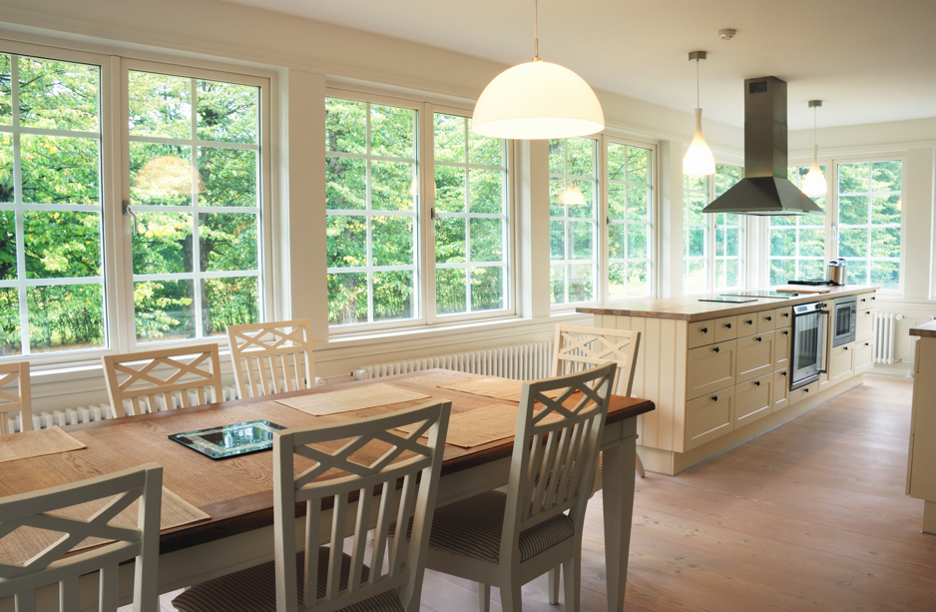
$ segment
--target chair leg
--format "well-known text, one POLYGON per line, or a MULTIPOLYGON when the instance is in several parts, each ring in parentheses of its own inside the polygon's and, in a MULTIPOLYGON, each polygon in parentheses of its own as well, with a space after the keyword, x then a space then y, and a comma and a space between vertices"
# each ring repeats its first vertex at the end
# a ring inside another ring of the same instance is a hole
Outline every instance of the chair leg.
POLYGON ((522 593, 520 584, 513 583, 508 587, 501 587, 500 591, 501 595, 502 607, 503 612, 522 612, 522 593))
POLYGON ((490 612, 491 587, 487 584, 478 583, 479 607, 480 612, 490 612))
POLYGON ((580 597, 581 561, 580 553, 562 564, 563 570, 563 577, 565 597, 565 612, 579 612, 580 597))
POLYGON ((559 603, 559 589, 560 585, 559 572, 559 566, 557 566, 548 571, 548 599, 549 603, 555 605, 559 603))
POLYGON ((636 454, 636 458, 635 465, 637 473, 640 478, 645 478, 646 474, 645 475, 645 470, 641 459, 639 455, 640 454, 636 454))

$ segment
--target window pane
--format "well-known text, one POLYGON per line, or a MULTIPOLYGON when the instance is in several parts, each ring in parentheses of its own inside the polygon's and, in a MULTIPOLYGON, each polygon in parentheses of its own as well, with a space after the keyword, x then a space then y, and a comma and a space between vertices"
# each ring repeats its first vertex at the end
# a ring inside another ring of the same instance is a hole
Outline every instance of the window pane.
POLYGON ((388 106, 370 105, 371 135, 371 144, 372 154, 390 157, 409 158, 415 158, 414 144, 415 140, 415 124, 417 112, 413 110, 388 106))
POLYGON ((380 161, 373 161, 371 165, 371 206, 372 210, 393 211, 411 211, 415 209, 414 195, 411 191, 415 177, 415 165, 408 163, 380 161))
POLYGON ((258 151, 250 150, 198 147, 199 192, 199 206, 210 206, 255 207, 259 205, 259 195, 257 189, 257 173, 258 151))
POLYGON ((22 127, 75 131, 97 132, 99 128, 99 67, 35 58, 20 57, 18 62, 19 76, 19 120, 22 127))
POLYGON ((436 113, 434 117, 434 157, 436 161, 452 162, 461 163, 465 162, 466 147, 465 146, 466 118, 436 113))
POLYGON ((96 205, 100 204, 99 183, 99 142, 95 139, 24 134, 20 136, 21 148, 22 182, 23 203, 52 204, 73 204, 96 205))
POLYGON ((134 287, 135 315, 136 332, 138 340, 166 340, 195 338, 195 327, 193 283, 187 280, 164 280, 156 281, 135 282, 134 287))
POLYGON ((366 154, 366 145, 367 107, 366 103, 331 98, 326 100, 326 151, 366 154))
POLYGON ((858 257, 866 257, 868 254, 868 229, 858 228, 860 229, 842 229, 840 232, 840 243, 839 245, 840 255, 847 258, 858 257))
POLYGON ((502 167, 505 166, 505 146, 503 140, 480 135, 470 130, 469 135, 469 163, 473 164, 502 167))
POLYGON ((326 223, 328 268, 355 267, 367 266, 367 222, 366 217, 355 215, 336 215, 327 217, 326 223))
POLYGON ((872 182, 871 189, 876 192, 885 192, 890 191, 899 192, 902 188, 902 165, 900 161, 872 162, 872 182))
POLYGON ((552 265, 550 269, 551 273, 551 302, 554 304, 562 304, 567 302, 565 291, 566 266, 561 264, 559 265, 552 265))
POLYGON ((362 210, 366 208, 366 164, 364 160, 340 157, 326 157, 326 188, 327 208, 331 210, 362 210))
POLYGON ((133 239, 133 260, 134 274, 141 275, 184 273, 193 271, 192 233, 192 216, 186 213, 140 212, 136 214, 138 219, 138 232, 133 239))
POLYGON ((466 204, 466 180, 465 176, 467 171, 463 168, 447 166, 435 166, 435 180, 436 184, 435 203, 438 211, 447 212, 464 212, 466 204))
POLYGON ((597 141, 589 138, 576 138, 563 141, 550 141, 551 256, 554 265, 553 286, 553 304, 595 300, 597 296, 594 277, 597 261, 596 239, 598 182, 597 177, 597 141), (560 273, 558 264, 563 264, 561 290, 557 283, 560 273))
MULTIPOLYGON (((870 280, 871 283, 881 285, 883 289, 891 290, 895 290, 899 288, 899 265, 897 261, 871 261, 870 280)), ((851 275, 849 270, 849 276, 851 275)))
POLYGON ((611 263, 609 266, 608 279, 609 277, 609 299, 622 299, 628 296, 627 290, 628 288, 627 265, 622 263, 611 263))
POLYGON ((868 196, 844 196, 839 199, 839 219, 841 224, 846 225, 863 225, 868 223, 868 196))
POLYGON ((0 288, 0 356, 20 355, 22 351, 22 345, 20 335, 21 328, 18 290, 14 288, 0 288))
POLYGON ((474 218, 469 221, 470 233, 470 258, 472 262, 499 262, 504 260, 504 253, 502 249, 503 239, 503 223, 501 219, 493 218, 474 218))
POLYGON ((374 301, 374 321, 411 318, 415 317, 415 306, 413 298, 415 294, 414 273, 409 271, 394 271, 390 272, 377 272, 373 273, 374 301))
POLYGON ((56 351, 104 347, 104 327, 103 286, 98 283, 37 287, 27 287, 30 351, 36 353, 56 351))
POLYGON ((329 324, 352 324, 368 321, 368 285, 366 273, 338 273, 328 275, 329 317, 329 324))
POLYGON ((258 216, 254 214, 216 213, 199 214, 199 230, 201 270, 214 272, 227 271, 250 271, 258 269, 258 216))
POLYGON ((129 71, 129 127, 131 136, 142 136, 176 138, 188 138, 191 134, 191 120, 192 104, 191 79, 158 74, 129 71))
MULTIPOLYGON (((464 263, 466 259, 466 220, 462 217, 441 217, 436 222, 436 263, 464 263)), ((441 269, 436 272, 441 274, 441 269)))
POLYGON ((470 212, 475 213, 500 214, 503 210, 503 185, 504 175, 501 171, 478 170, 472 168, 469 172, 470 196, 470 212))
POLYGON ((594 268, 592 264, 576 264, 569 266, 569 302, 575 302, 592 301, 594 298, 594 268))
POLYGON ((871 257, 878 258, 889 258, 898 259, 900 255, 900 228, 876 228, 871 229, 871 257))
POLYGON ((12 121, 12 111, 11 56, 0 54, 0 124, 5 125, 11 125, 12 121))
MULTIPOLYGON (((131 205, 148 205, 186 206, 191 204, 193 192, 193 171, 191 163, 191 147, 187 146, 130 142, 130 157, 131 205)), ((199 176, 199 191, 204 189, 203 182, 199 176)))
POLYGON ((198 80, 196 84, 197 98, 197 136, 199 140, 247 143, 257 143, 259 127, 259 88, 237 84, 198 80))
POLYGON ((488 267, 472 268, 471 275, 472 310, 477 311, 492 310, 505 308, 504 295, 504 268, 496 266, 488 267))
MULTIPOLYGON (((825 275, 825 231, 826 217, 822 215, 805 215, 803 216, 771 216, 769 221, 771 247, 769 264, 771 284, 783 284, 792 280, 824 279, 825 275)), ((808 166, 788 167, 788 174, 792 182, 799 188, 809 170, 808 166)), ((810 197, 820 208, 824 208, 824 197, 810 197)), ((840 199, 839 203, 840 209, 844 199, 840 199)))
POLYGON ((448 314, 465 312, 467 308, 467 288, 464 268, 445 268, 436 270, 436 306, 438 314, 448 314))
POLYGON ((628 294, 631 296, 640 296, 649 294, 649 277, 648 270, 649 264, 646 262, 634 262, 629 265, 628 284, 628 294))
POLYGON ((865 163, 857 164, 840 164, 838 167, 838 185, 839 193, 843 194, 854 193, 867 193, 869 186, 868 180, 869 168, 869 164, 865 163))
POLYGON ((376 216, 372 220, 372 266, 404 266, 413 264, 415 260, 414 239, 414 217, 376 216))
POLYGON ((15 280, 17 276, 16 237, 15 212, 0 210, 0 281, 9 280, 15 280))
POLYGON ((238 325, 251 324, 260 320, 259 306, 260 300, 259 277, 234 277, 232 278, 212 278, 203 280, 204 302, 207 306, 207 317, 203 319, 203 337, 225 334, 228 325, 238 325))
POLYGON ((36 279, 93 277, 102 275, 100 212, 72 212, 60 211, 50 212, 24 211, 25 258, 27 278, 36 279))

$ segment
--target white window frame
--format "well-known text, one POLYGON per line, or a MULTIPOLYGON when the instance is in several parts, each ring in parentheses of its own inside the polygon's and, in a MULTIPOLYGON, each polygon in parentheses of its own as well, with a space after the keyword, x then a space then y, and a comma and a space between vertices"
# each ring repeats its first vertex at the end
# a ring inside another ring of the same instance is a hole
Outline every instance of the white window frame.
MULTIPOLYGON (((830 252, 830 218, 829 211, 831 199, 829 186, 831 182, 828 178, 830 164, 820 163, 825 168, 823 172, 827 179, 827 192, 822 196, 825 200, 824 209, 825 213, 823 225, 805 226, 798 221, 803 216, 798 216, 796 225, 777 227, 779 231, 795 233, 794 249, 795 253, 799 253, 800 233, 802 229, 823 227, 823 255, 819 257, 800 257, 795 254, 791 257, 779 257, 775 258, 771 256, 770 246, 772 228, 770 222, 771 217, 767 217, 765 236, 766 249, 765 256, 765 285, 773 285, 770 278, 771 272, 771 260, 794 261, 794 276, 780 282, 781 286, 790 280, 805 280, 805 275, 800 272, 800 262, 819 259, 821 264, 827 260, 830 252)), ((788 165, 788 169, 809 168, 809 164, 805 163, 788 165)), ((792 181, 796 187, 801 188, 799 173, 797 173, 797 181, 792 181)), ((824 263, 820 268, 824 273, 824 263)))

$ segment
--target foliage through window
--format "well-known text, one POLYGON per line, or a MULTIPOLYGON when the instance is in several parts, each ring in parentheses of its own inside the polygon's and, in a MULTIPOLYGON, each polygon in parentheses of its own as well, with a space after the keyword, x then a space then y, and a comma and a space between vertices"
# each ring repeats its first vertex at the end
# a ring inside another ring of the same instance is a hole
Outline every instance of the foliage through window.
POLYGON ((715 176, 683 176, 684 227, 684 278, 683 289, 685 294, 700 293, 715 290, 740 288, 745 284, 743 259, 744 247, 744 216, 724 213, 709 214, 701 212, 709 203, 726 192, 742 178, 742 168, 725 164, 717 164, 715 176))
POLYGON ((478 135, 471 131, 471 118, 437 113, 434 117, 435 230, 436 284, 436 312, 441 315, 502 309, 507 306, 508 290, 507 246, 508 242, 506 141, 478 135))
POLYGON ((104 296, 102 234, 100 67, 11 54, 0 55, 0 356, 105 347, 104 296))
POLYGON ((684 225, 684 278, 683 289, 685 293, 701 293, 709 290, 709 272, 710 234, 709 221, 702 211, 709 201, 709 176, 683 176, 684 225))
POLYGON ((129 108, 130 197, 139 222, 132 244, 136 335, 139 342, 223 335, 227 325, 259 322, 261 315, 260 247, 260 166, 259 87, 137 71, 128 72, 129 108))
POLYGON ((848 284, 880 285, 884 290, 899 290, 900 274, 902 162, 898 160, 838 164, 838 255, 846 259, 847 265, 848 284))
MULTIPOLYGON (((714 215, 715 239, 715 275, 714 286, 715 290, 742 288, 744 284, 743 269, 743 216, 735 214, 718 213, 714 215)), ((743 171, 741 167, 722 164, 717 164, 714 179, 714 198, 718 198, 741 180, 743 171)))
POLYGON ((598 141, 587 138, 549 140, 551 279, 551 303, 555 305, 592 301, 596 300, 598 185, 598 141))
POLYGON ((608 277, 608 299, 616 299, 651 295, 653 232, 653 169, 652 150, 608 141, 607 146, 608 211, 609 230, 608 277))
MULTIPOLYGON (((769 277, 771 285, 782 285, 791 280, 823 279, 825 274, 825 227, 826 221, 824 215, 799 215, 795 216, 771 216, 769 231, 769 277)), ((810 166, 789 167, 788 179, 800 188, 810 166)), ((811 197, 819 207, 825 210, 825 196, 811 197)), ((825 167, 821 168, 825 175, 825 167)))
POLYGON ((328 323, 339 325, 413 319, 419 316, 417 285, 417 197, 418 193, 417 132, 418 111, 412 109, 330 98, 326 102, 326 175, 328 286, 328 323))

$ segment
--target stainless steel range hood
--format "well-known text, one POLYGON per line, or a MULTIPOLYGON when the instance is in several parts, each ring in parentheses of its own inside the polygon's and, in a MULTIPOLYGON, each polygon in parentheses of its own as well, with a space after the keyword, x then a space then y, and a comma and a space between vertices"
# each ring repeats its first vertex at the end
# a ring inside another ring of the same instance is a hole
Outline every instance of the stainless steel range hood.
POLYGON ((799 215, 824 213, 811 199, 787 179, 787 83, 775 77, 763 77, 745 80, 745 178, 703 209, 703 213, 723 213, 757 215, 799 215))

